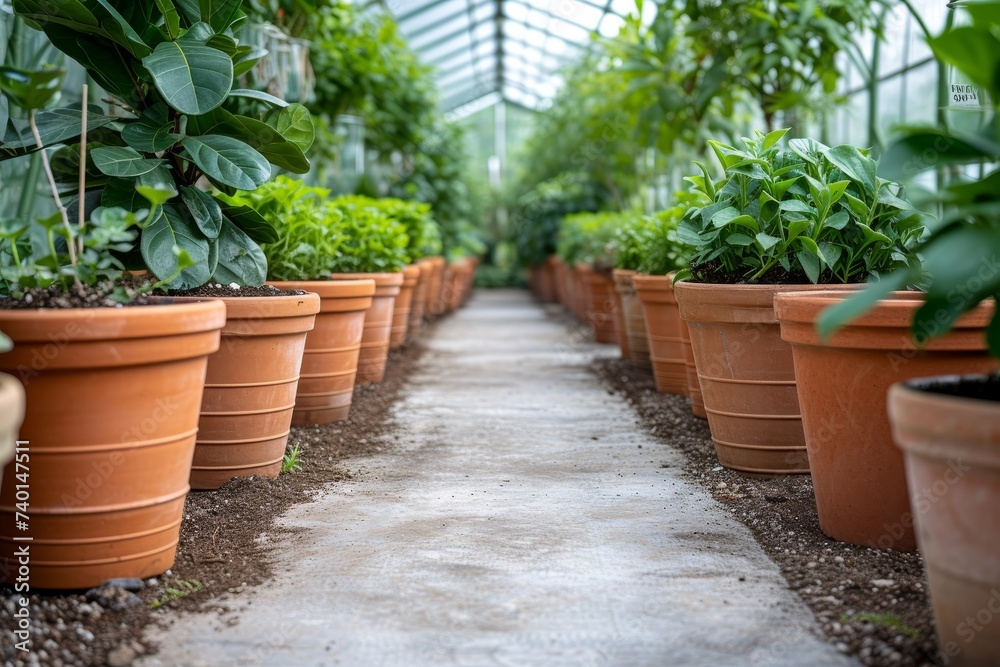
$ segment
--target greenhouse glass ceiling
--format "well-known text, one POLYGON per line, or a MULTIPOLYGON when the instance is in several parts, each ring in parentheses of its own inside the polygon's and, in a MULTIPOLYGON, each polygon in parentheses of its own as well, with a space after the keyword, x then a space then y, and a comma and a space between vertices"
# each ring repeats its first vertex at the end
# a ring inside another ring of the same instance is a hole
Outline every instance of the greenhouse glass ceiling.
POLYGON ((623 22, 622 17, 635 9, 635 0, 376 0, 394 14, 403 33, 425 63, 435 67, 444 109, 450 110, 485 99, 502 99, 533 109, 544 108, 562 82, 559 71, 565 64, 576 60, 590 47, 592 34, 615 36, 623 22))

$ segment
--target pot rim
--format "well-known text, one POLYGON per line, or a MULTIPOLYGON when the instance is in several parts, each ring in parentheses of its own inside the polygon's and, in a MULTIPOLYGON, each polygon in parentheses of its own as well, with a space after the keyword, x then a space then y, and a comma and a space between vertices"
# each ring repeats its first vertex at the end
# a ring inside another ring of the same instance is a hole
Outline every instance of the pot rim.
POLYGON ((318 294, 321 299, 370 297, 375 295, 376 287, 375 281, 371 279, 355 280, 334 280, 293 281, 269 281, 272 285, 285 289, 299 289, 318 294))
MULTIPOLYGON (((88 308, 0 310, 0 328, 16 343, 51 342, 54 331, 67 340, 78 341, 116 339, 150 338, 218 330, 224 326, 226 318, 226 305, 221 299, 198 297, 189 301, 158 302, 148 305, 123 306, 119 308, 88 308)), ((172 297, 162 297, 166 301, 172 297)))
POLYGON ((972 397, 958 396, 933 390, 932 385, 946 385, 953 386, 971 381, 980 380, 994 384, 1000 387, 1000 370, 996 373, 958 374, 942 375, 916 378, 894 384, 893 387, 898 387, 897 391, 901 393, 921 396, 943 401, 947 404, 958 406, 973 403, 978 404, 977 409, 990 411, 995 413, 1000 420, 1000 400, 992 400, 972 397))
POLYGON ((396 286, 402 286, 405 276, 404 269, 397 272, 346 273, 341 273, 335 272, 331 274, 331 282, 338 282, 362 280, 373 280, 377 287, 396 286))
MULTIPOLYGON (((925 303, 924 292, 916 290, 891 291, 887 298, 880 299, 868 311, 841 327, 838 331, 845 331, 854 328, 879 328, 894 327, 910 329, 913 313, 925 303)), ((824 310, 842 301, 848 296, 856 294, 856 290, 838 290, 820 291, 810 291, 779 293, 774 295, 774 310, 779 321, 791 323, 813 324, 824 310)), ((987 325, 995 308, 993 299, 987 299, 959 317, 951 329, 980 329, 987 325)))
MULTIPOLYGON (((249 296, 211 297, 223 301, 226 305, 227 321, 235 319, 272 319, 313 315, 320 311, 321 299, 317 293, 306 290, 304 294, 291 294, 271 296, 249 296)), ((193 296, 175 296, 169 298, 187 301, 205 298, 193 296)))

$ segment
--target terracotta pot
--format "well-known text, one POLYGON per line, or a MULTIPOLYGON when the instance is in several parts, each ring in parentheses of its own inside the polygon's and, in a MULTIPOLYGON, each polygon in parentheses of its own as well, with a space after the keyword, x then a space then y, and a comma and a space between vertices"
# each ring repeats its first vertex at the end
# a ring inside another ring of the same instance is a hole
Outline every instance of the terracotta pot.
POLYGON ((25 399, 23 387, 17 379, 9 375, 0 374, 0 469, 14 458, 18 431, 23 420, 25 408, 25 399))
POLYGON ((395 300, 393 317, 390 338, 390 349, 399 349, 406 341, 413 300, 421 269, 416 265, 410 265, 403 270, 403 282, 398 295, 395 300))
POLYGON ((372 304, 375 291, 375 281, 369 279, 348 281, 277 281, 270 283, 283 290, 302 290, 316 293, 320 298, 320 312, 316 315, 314 328, 307 334, 291 425, 305 425, 324 424, 347 419, 353 395, 366 316, 372 304))
POLYGON ((612 303, 612 307, 614 330, 614 335, 619 347, 621 358, 626 360, 630 358, 630 343, 626 326, 624 309, 621 295, 617 289, 614 278, 612 278, 611 287, 609 292, 612 303))
POLYGON ((444 286, 445 269, 447 263, 445 258, 437 256, 429 258, 432 268, 431 280, 429 285, 428 298, 424 313, 431 316, 438 316, 443 314, 446 305, 442 299, 442 293, 444 286))
POLYGON ((532 285, 533 291, 537 298, 543 303, 551 303, 556 300, 555 289, 555 266, 550 257, 549 259, 539 264, 532 268, 532 285))
POLYGON ((553 256, 554 284, 556 301, 564 307, 566 307, 568 300, 566 269, 565 264, 557 256, 553 256))
POLYGON ((645 364, 650 364, 648 342, 645 319, 642 306, 636 293, 633 282, 636 271, 615 269, 613 275, 616 292, 620 297, 622 319, 627 339, 627 358, 633 361, 645 364))
POLYGON ((835 333, 825 346, 819 339, 814 323, 821 312, 851 294, 848 290, 778 294, 774 301, 783 339, 792 345, 799 400, 821 529, 835 539, 865 546, 905 551, 916 549, 902 456, 893 443, 886 408, 885 394, 893 383, 921 376, 958 372, 984 372, 998 367, 985 349, 985 331, 993 306, 984 305, 960 321, 955 331, 941 338, 931 340, 918 352, 909 331, 914 313, 923 303, 923 293, 899 292, 877 303, 872 310, 835 333))
POLYGON ((685 320, 681 319, 680 324, 682 340, 685 354, 685 367, 688 385, 688 393, 691 404, 692 414, 697 417, 703 419, 707 418, 703 397, 700 384, 698 377, 688 325, 685 320))
POLYGON ((453 312, 458 306, 461 297, 460 284, 460 276, 462 269, 461 263, 450 263, 445 270, 444 286, 442 292, 441 299, 444 304, 444 312, 447 313, 453 312))
POLYGON ((586 322, 586 307, 587 291, 585 286, 584 277, 585 267, 581 265, 571 268, 571 297, 572 301, 571 308, 574 317, 581 323, 586 322))
POLYGON ((951 377, 893 385, 888 394, 889 415, 896 440, 905 453, 906 470, 920 551, 923 555, 942 653, 948 657, 946 664, 955 667, 986 667, 1000 664, 1000 634, 995 628, 1000 612, 1000 477, 1000 405, 997 401, 997 377, 951 377))
POLYGON ((352 281, 362 279, 373 279, 377 288, 370 307, 365 314, 364 329, 358 361, 356 384, 363 385, 381 382, 384 378, 387 363, 396 299, 401 290, 404 279, 404 272, 394 273, 336 273, 331 276, 334 281, 352 281))
POLYGON ((685 353, 677 304, 672 284, 674 275, 656 276, 637 274, 633 276, 633 285, 643 310, 650 351, 650 357, 657 389, 660 393, 670 393, 680 395, 687 395, 688 391, 687 371, 685 365, 685 353))
POLYGON ((418 337, 423 328, 426 303, 433 267, 425 258, 416 263, 419 270, 419 274, 411 302, 411 308, 407 333, 407 339, 412 340, 418 337))
POLYGON ((766 475, 808 473, 809 467, 797 396, 791 346, 782 340, 773 306, 774 294, 830 288, 844 290, 844 285, 728 285, 681 282, 675 285, 680 314, 687 322, 706 413, 718 456, 722 465, 748 475, 766 475))
POLYGON ((615 333, 615 313, 614 286, 609 274, 595 270, 589 266, 580 266, 579 270, 581 275, 584 294, 584 322, 592 327, 595 340, 600 343, 609 344, 617 344, 617 339, 615 333))
POLYGON ((219 350, 209 358, 190 483, 193 489, 216 489, 231 478, 255 475, 274 478, 279 474, 287 443, 307 334, 313 327, 320 305, 320 297, 312 292, 301 295, 223 298, 227 315, 219 350))
POLYGON ((0 573, 12 584, 17 572, 14 551, 23 544, 11 538, 22 534, 32 537, 30 582, 33 589, 75 589, 93 587, 112 577, 146 578, 163 572, 173 565, 184 503, 187 494, 208 356, 219 348, 219 331, 225 323, 225 305, 219 300, 117 308, 49 310, 0 310, 0 327, 15 343, 14 349, 0 356, 0 369, 14 374, 25 387, 27 408, 19 437, 28 443, 30 474, 30 518, 28 531, 15 530, 15 465, 6 466, 0 499, 0 573))

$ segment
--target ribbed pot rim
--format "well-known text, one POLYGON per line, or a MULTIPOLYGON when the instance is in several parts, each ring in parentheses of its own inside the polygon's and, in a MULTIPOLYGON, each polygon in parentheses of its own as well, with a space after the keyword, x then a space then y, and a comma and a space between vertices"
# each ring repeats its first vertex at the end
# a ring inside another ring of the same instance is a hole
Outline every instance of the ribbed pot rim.
POLYGON ((116 308, 84 308, 17 310, 0 310, 0 328, 17 343, 52 342, 54 336, 71 341, 83 341, 107 339, 119 340, 124 339, 150 338, 211 331, 221 329, 226 320, 226 306, 220 299, 200 299, 182 302, 168 297, 160 297, 155 305, 127 306, 116 308))
POLYGON ((331 274, 332 281, 357 280, 367 279, 374 280, 377 287, 389 287, 402 285, 405 277, 403 270, 398 272, 383 272, 361 273, 335 273, 331 274))
MULTIPOLYGON (((870 310, 844 326, 842 330, 879 327, 877 328, 896 327, 908 330, 912 324, 913 314, 923 305, 925 292, 913 291, 892 291, 887 298, 880 299, 870 310)), ((850 290, 812 291, 776 294, 773 303, 779 321, 813 324, 824 310, 840 302, 857 291, 850 290)), ((994 302, 987 300, 959 318, 953 328, 982 328, 987 325, 994 311, 994 302)))
POLYGON ((863 284, 853 285, 834 284, 830 285, 733 284, 695 283, 682 280, 674 283, 674 289, 682 318, 689 321, 728 323, 742 323, 753 322, 771 324, 778 323, 774 313, 774 299, 776 294, 788 292, 824 291, 831 290, 843 291, 863 287, 863 284))
MULTIPOLYGON (((215 297, 222 301, 226 304, 226 310, 227 322, 235 319, 244 320, 271 319, 301 317, 315 314, 320 311, 321 297, 314 292, 307 291, 303 294, 298 294, 267 296, 249 296, 215 297)), ((171 297, 180 300, 193 300, 199 297, 171 297)))

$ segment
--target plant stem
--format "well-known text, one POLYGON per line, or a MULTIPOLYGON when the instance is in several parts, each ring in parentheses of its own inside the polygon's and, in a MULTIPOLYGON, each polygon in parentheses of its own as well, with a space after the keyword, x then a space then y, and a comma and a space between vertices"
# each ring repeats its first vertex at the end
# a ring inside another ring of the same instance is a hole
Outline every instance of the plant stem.
POLYGON ((85 223, 85 204, 87 144, 87 124, 88 86, 85 82, 82 87, 81 106, 80 168, 78 178, 78 216, 77 225, 79 232, 78 245, 78 252, 83 253, 83 239, 85 223))
MULTIPOLYGON (((79 293, 84 291, 77 272, 77 256, 74 243, 74 233, 68 217, 68 212, 61 200, 56 182, 35 120, 35 110, 30 110, 29 115, 29 125, 41 158, 42 165, 46 175, 56 205, 68 234, 67 245, 73 270, 74 283, 79 293)), ((78 205, 82 207, 82 200, 78 205)))

